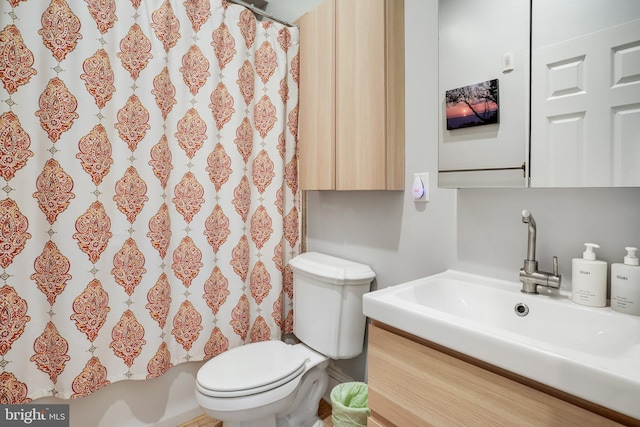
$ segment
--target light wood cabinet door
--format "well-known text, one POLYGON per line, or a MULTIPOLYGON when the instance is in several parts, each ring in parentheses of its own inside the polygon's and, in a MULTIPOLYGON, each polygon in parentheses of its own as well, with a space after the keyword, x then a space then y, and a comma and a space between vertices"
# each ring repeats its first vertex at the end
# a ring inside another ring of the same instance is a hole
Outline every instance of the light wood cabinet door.
POLYGON ((336 97, 335 84, 336 67, 335 60, 335 0, 326 0, 320 6, 299 19, 300 35, 299 137, 298 149, 299 161, 298 169, 300 189, 305 190, 335 190, 335 130, 336 118, 335 101, 336 97))
POLYGON ((404 186, 404 17, 403 0, 328 0, 300 19, 300 101, 299 124, 299 166, 300 186, 302 190, 401 190, 404 186))

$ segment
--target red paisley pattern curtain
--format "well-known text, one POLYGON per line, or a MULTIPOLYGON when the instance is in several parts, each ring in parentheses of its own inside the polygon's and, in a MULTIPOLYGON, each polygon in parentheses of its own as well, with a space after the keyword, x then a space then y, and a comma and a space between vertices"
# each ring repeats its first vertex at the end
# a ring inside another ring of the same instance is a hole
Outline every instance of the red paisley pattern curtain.
POLYGON ((267 21, 259 22, 249 10, 217 0, 0 0, 0 181, 0 365, 0 403, 23 403, 43 396, 82 397, 118 380, 156 378, 174 365, 191 360, 204 360, 246 342, 274 339, 291 330, 292 275, 286 264, 299 250, 299 217, 296 156, 298 87, 298 30, 267 21))

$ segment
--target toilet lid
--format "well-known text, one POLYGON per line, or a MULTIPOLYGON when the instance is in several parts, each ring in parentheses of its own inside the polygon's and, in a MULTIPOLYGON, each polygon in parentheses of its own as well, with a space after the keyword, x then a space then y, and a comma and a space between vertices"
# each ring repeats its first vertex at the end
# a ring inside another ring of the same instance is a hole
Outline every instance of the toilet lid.
POLYGON ((304 371, 305 357, 292 346, 280 341, 263 341, 234 348, 215 357, 202 366, 198 372, 197 379, 198 385, 209 395, 232 396, 247 395, 267 391, 289 381, 304 371))

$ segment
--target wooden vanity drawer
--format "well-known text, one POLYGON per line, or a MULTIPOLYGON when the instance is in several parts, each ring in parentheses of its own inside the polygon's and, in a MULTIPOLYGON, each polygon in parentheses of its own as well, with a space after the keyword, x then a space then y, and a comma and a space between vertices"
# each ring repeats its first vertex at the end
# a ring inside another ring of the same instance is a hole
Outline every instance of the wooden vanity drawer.
POLYGON ((383 325, 371 324, 369 328, 368 363, 369 405, 372 411, 372 420, 380 425, 406 427, 423 426, 595 426, 616 426, 621 424, 533 388, 442 352, 423 344, 385 329, 383 325))

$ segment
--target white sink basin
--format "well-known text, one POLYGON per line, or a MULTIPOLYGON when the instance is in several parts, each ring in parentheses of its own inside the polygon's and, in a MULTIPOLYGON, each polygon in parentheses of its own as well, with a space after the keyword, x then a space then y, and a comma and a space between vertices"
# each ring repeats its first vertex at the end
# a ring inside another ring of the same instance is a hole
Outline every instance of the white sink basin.
POLYGON ((443 273, 366 294, 363 300, 363 311, 366 316, 417 336, 635 418, 640 419, 640 318, 615 312, 609 308, 594 308, 577 305, 565 295, 529 295, 520 293, 520 282, 509 282, 450 270, 443 273), (525 310, 520 304, 526 304, 528 315, 520 316, 516 312, 525 310))

